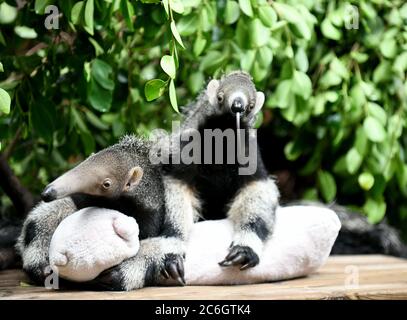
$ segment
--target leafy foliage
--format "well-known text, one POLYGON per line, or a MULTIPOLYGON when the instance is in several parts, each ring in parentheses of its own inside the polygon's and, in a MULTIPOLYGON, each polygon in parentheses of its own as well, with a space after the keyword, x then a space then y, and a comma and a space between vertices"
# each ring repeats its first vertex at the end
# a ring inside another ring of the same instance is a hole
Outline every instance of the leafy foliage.
MULTIPOLYGON (((362 209, 373 223, 380 221, 387 210, 397 210, 400 222, 407 220, 407 166, 406 162, 407 90, 407 5, 402 0, 344 1, 302 0, 298 1, 232 0, 211 1, 207 0, 88 0, 80 1, 35 0, 18 9, 12 0, 0 4, 0 58, 6 72, 0 74, 0 111, 8 111, 7 91, 12 97, 12 111, 9 116, 0 118, 0 139, 6 146, 17 134, 20 142, 13 152, 11 162, 18 175, 37 192, 45 183, 84 156, 115 141, 117 137, 126 132, 145 134, 155 127, 168 127, 170 119, 177 116, 168 105, 178 112, 178 105, 185 105, 198 93, 207 79, 233 69, 242 69, 251 73, 257 86, 266 93, 263 126, 272 125, 275 138, 288 141, 284 150, 286 159, 294 164, 298 175, 311 178, 303 197, 310 198, 318 197, 328 202, 336 199, 362 209), (44 26, 46 6, 55 4, 60 12, 58 29, 47 30, 44 26)), ((268 148, 273 148, 272 138, 268 148)))

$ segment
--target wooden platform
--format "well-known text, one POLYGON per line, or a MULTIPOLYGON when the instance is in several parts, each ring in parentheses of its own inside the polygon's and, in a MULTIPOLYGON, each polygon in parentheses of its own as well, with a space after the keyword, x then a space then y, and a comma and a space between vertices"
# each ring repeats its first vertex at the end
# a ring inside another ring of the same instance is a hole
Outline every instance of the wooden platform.
POLYGON ((146 288, 130 292, 100 292, 49 290, 43 287, 27 286, 28 279, 21 270, 8 270, 0 272, 0 299, 195 299, 199 300, 212 299, 340 299, 407 299, 407 260, 392 257, 377 255, 365 255, 363 256, 331 256, 326 265, 313 275, 303 278, 264 284, 236 286, 197 286, 175 287, 162 287, 146 288))

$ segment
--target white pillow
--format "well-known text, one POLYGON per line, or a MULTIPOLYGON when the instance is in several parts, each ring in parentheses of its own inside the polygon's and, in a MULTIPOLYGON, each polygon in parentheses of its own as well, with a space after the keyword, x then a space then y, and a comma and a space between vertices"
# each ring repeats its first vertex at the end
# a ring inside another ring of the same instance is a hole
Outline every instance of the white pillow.
POLYGON ((228 220, 206 221, 195 224, 188 244, 185 266, 185 277, 188 285, 212 285, 245 284, 259 283, 293 278, 307 275, 315 271, 326 262, 341 226, 340 222, 335 212, 326 208, 307 206, 292 206, 277 208, 275 229, 272 236, 265 245, 259 265, 241 272, 237 267, 220 267, 217 263, 223 260, 228 251, 229 246, 232 240, 232 225, 228 220))
MULTIPOLYGON (((185 266, 185 277, 188 285, 217 285, 258 283, 293 278, 309 274, 324 264, 340 229, 340 222, 334 211, 325 208, 308 206, 291 206, 277 209, 275 228, 271 239, 266 243, 258 266, 241 272, 237 267, 221 267, 217 264, 225 257, 232 239, 232 226, 228 219, 195 223, 187 247, 185 266)), ((61 277, 79 282, 93 279, 101 272, 136 254, 139 247, 138 237, 139 229, 135 220, 117 211, 92 207, 80 210, 63 220, 53 235, 50 247, 50 262, 54 270, 58 271, 61 277)))
POLYGON ((80 282, 92 280, 99 275, 102 271, 119 264, 124 260, 137 254, 139 247, 139 228, 135 219, 127 216, 117 211, 103 208, 89 207, 80 210, 65 218, 59 225, 53 235, 50 245, 49 254, 50 264, 53 270, 57 272, 60 277, 74 281, 80 282))

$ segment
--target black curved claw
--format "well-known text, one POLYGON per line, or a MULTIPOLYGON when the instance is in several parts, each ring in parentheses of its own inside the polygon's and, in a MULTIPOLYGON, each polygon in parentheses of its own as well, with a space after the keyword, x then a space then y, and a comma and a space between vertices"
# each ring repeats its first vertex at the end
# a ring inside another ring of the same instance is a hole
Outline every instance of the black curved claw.
POLYGON ((104 290, 115 291, 122 291, 126 290, 123 284, 123 277, 119 267, 117 266, 111 268, 104 271, 93 280, 88 283, 98 289, 104 290))
POLYGON ((234 266, 240 266, 240 270, 244 270, 256 266, 259 262, 259 258, 257 254, 253 250, 253 249, 247 246, 234 245, 230 249, 228 254, 223 261, 219 262, 219 265, 223 267, 234 266))
POLYGON ((161 274, 167 279, 171 278, 175 280, 179 283, 179 284, 183 286, 186 285, 185 278, 184 264, 183 262, 184 260, 182 256, 177 254, 166 254, 164 260, 163 269, 162 267, 161 274))

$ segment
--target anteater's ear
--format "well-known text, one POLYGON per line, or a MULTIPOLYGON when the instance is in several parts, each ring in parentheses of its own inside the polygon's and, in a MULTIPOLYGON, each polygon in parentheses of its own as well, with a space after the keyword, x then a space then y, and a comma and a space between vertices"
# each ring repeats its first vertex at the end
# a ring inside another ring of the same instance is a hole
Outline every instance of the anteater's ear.
POLYGON ((129 170, 129 172, 126 178, 126 183, 124 187, 124 191, 130 191, 134 189, 140 182, 142 178, 143 174, 143 170, 141 167, 137 166, 129 170))
POLYGON ((257 91, 256 96, 256 102, 255 107, 252 112, 253 115, 257 114, 260 111, 264 104, 265 100, 265 96, 263 92, 259 91, 257 91))
POLYGON ((206 90, 206 94, 211 105, 216 105, 217 103, 217 92, 220 84, 218 80, 214 79, 209 82, 206 90))

